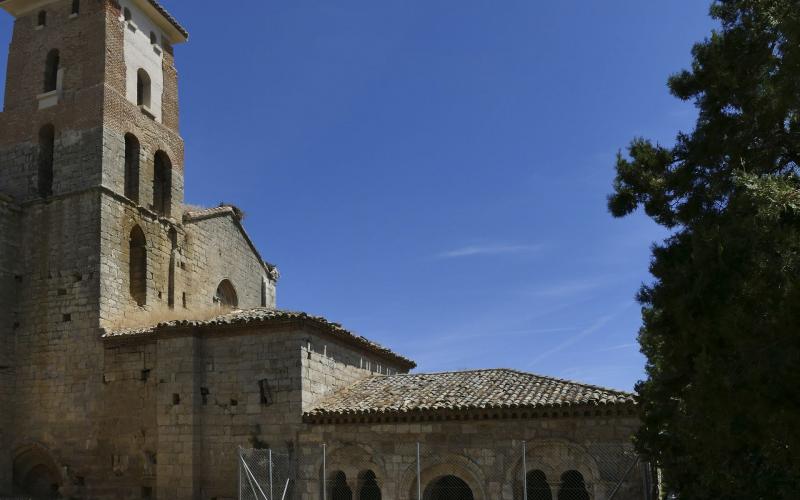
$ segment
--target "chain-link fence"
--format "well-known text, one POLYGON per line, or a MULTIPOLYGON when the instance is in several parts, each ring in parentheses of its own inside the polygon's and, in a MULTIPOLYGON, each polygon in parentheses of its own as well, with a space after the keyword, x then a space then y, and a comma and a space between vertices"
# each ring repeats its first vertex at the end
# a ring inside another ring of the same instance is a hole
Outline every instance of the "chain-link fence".
POLYGON ((239 500, 656 500, 654 474, 648 463, 642 462, 629 445, 596 443, 583 446, 557 440, 530 442, 519 441, 492 449, 410 443, 406 446, 394 446, 391 453, 382 453, 352 444, 311 446, 281 454, 269 450, 241 449, 239 453, 239 500))

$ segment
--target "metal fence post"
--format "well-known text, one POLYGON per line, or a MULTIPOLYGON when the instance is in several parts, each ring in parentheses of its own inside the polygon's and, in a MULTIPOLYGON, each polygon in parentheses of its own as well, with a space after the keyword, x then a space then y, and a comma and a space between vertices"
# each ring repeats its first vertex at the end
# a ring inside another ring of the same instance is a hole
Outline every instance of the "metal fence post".
POLYGON ((522 473, 523 495, 523 500, 528 500, 527 483, 527 474, 526 451, 526 441, 522 440, 522 473))
POLYGON ((322 445, 322 482, 323 500, 327 500, 327 483, 326 460, 326 445, 324 442, 322 445))
POLYGON ((272 451, 273 450, 269 449, 269 473, 270 495, 270 499, 268 500, 274 500, 273 485, 273 460, 272 451))
POLYGON ((422 500, 421 489, 421 475, 420 452, 420 444, 421 443, 417 442, 416 459, 417 486, 417 500, 422 500))

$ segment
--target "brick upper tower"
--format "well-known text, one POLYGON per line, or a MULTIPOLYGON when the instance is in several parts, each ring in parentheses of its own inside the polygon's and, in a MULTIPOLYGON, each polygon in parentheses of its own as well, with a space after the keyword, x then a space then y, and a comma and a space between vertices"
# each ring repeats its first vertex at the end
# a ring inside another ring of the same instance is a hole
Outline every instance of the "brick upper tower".
POLYGON ((0 5, 17 18, 9 54, 4 119, 0 129, 0 146, 26 149, 37 157, 36 166, 20 156, 13 166, 7 161, 0 183, 0 188, 21 202, 68 194, 82 189, 103 186, 146 207, 168 215, 182 202, 183 143, 178 133, 178 107, 177 74, 172 53, 172 45, 185 41, 188 34, 157 3, 146 0, 122 0, 118 2, 95 0, 4 0, 0 5), (131 134, 139 143, 141 160, 130 166, 126 182, 125 163, 112 156, 124 147, 124 134, 131 134), (156 151, 165 153, 161 157, 166 166, 156 165, 156 151), (83 156, 76 161, 71 158, 77 150, 83 156), (122 148, 114 148, 114 142, 121 142, 122 148), (91 158, 87 149, 95 149, 91 158), (172 173, 158 172, 169 168, 172 173))

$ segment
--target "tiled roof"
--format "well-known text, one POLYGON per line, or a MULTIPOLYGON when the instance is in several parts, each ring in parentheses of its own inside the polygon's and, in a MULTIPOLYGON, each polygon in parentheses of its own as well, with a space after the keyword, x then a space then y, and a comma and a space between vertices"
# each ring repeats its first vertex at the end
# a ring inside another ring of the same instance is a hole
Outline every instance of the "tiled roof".
POLYGON ((151 5, 166 19, 188 40, 189 35, 188 31, 165 9, 158 1, 154 0, 148 0, 151 5))
POLYGON ((206 320, 176 320, 163 322, 143 328, 125 329, 104 333, 103 338, 111 340, 121 340, 160 335, 187 329, 202 330, 210 330, 221 327, 256 327, 298 321, 320 328, 338 340, 391 360, 405 369, 413 369, 417 363, 363 337, 355 334, 345 329, 339 324, 331 322, 321 317, 309 315, 302 312, 294 312, 262 308, 256 308, 247 310, 237 310, 206 320))
POLYGON ((633 395, 629 393, 507 369, 484 370, 423 374, 403 374, 370 377, 338 391, 324 400, 315 408, 304 415, 310 417, 441 411, 446 410, 507 409, 601 406, 634 403, 633 395))

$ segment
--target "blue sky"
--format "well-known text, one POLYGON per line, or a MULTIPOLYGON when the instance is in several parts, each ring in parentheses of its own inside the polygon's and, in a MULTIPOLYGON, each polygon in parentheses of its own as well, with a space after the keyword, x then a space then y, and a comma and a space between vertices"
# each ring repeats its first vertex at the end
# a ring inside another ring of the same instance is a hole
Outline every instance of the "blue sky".
MULTIPOLYGON (((187 144, 186 177, 187 202, 211 207, 223 201, 237 204, 248 214, 245 225, 266 259, 278 265, 283 275, 278 291, 279 307, 323 315, 417 360, 422 372, 504 366, 629 390, 643 375, 644 360, 635 342, 641 314, 633 298, 640 284, 648 279, 649 245, 666 234, 642 215, 616 221, 607 212, 604 201, 611 188, 615 153, 637 135, 671 143, 678 130, 692 127, 694 108, 669 96, 665 83, 668 75, 689 65, 691 45, 712 29, 706 0, 560 0, 556 1, 390 0, 236 0, 236 8, 219 9, 220 2, 164 0, 164 4, 191 31, 191 42, 175 49, 181 78, 182 132, 187 144)), ((11 18, 0 17, 0 46, 8 46, 11 18)), ((0 54, 3 80, 7 54, 0 54)))

